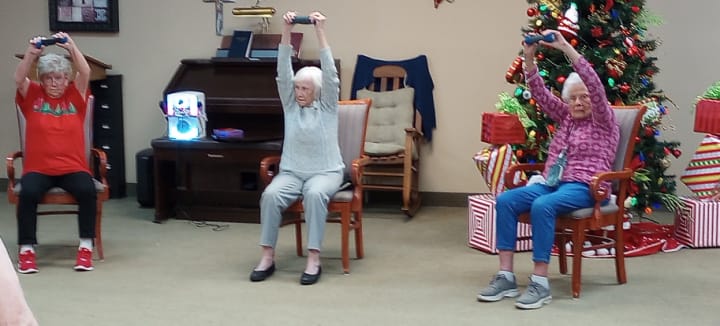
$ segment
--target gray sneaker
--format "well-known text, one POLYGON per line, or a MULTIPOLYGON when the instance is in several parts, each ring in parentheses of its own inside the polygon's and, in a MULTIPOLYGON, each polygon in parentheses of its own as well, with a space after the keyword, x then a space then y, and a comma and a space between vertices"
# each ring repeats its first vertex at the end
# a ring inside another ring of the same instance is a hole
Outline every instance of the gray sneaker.
POLYGON ((538 283, 531 281, 526 290, 516 301, 516 307, 520 309, 537 309, 542 307, 543 305, 548 304, 552 301, 552 297, 549 289, 545 287, 538 283))
POLYGON ((505 297, 517 297, 519 293, 516 282, 508 280, 504 275, 496 274, 487 287, 483 288, 478 294, 477 297, 478 301, 494 302, 502 299, 505 297))

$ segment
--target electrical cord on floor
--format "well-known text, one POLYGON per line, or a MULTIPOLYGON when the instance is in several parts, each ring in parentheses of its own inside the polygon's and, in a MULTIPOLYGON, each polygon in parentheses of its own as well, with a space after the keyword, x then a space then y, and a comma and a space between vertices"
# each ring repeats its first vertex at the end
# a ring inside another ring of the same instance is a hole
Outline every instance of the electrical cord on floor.
POLYGON ((188 221, 197 227, 199 228, 206 227, 211 227, 212 231, 222 231, 229 228, 229 224, 210 223, 206 221, 191 220, 193 221, 188 221))

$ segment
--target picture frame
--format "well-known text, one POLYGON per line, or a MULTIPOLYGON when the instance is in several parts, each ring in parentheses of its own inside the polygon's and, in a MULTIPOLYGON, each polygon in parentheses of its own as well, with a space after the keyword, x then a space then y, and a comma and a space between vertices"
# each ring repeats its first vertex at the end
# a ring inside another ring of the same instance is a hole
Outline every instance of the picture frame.
POLYGON ((62 31, 65 32, 102 32, 115 33, 119 32, 118 7, 118 0, 48 0, 49 24, 49 29, 54 32, 62 31))

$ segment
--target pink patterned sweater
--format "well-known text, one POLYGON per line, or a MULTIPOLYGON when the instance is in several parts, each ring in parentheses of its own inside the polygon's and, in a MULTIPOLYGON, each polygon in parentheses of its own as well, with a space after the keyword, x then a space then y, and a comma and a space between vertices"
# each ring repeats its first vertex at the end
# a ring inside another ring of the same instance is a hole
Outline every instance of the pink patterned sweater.
MULTIPOLYGON (((526 80, 537 103, 542 109, 556 124, 556 131, 550 144, 548 156, 543 174, 546 178, 552 164, 556 161, 562 149, 567 148, 567 163, 561 181, 575 181, 590 183, 592 177, 598 172, 611 171, 616 154, 619 137, 619 128, 612 109, 608 103, 604 88, 599 78, 587 60, 581 56, 573 65, 574 70, 578 73, 588 89, 592 105, 592 113, 587 119, 573 119, 569 112, 569 105, 553 94, 546 88, 537 68, 526 72, 526 80)), ((605 183, 604 187, 609 187, 609 183, 605 183)))

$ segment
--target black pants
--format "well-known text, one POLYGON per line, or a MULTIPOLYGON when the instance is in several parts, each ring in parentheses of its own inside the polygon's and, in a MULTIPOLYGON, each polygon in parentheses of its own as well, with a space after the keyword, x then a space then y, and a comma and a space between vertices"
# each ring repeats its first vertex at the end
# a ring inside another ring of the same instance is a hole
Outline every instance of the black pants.
POLYGON ((19 196, 19 201, 17 209, 18 229, 18 244, 22 245, 29 244, 37 244, 36 232, 37 228, 37 208, 39 202, 47 191, 53 187, 59 187, 64 189, 74 197, 78 203, 78 217, 79 237, 94 239, 96 219, 97 195, 94 183, 91 175, 85 172, 79 172, 56 176, 51 176, 32 172, 23 176, 21 180, 22 187, 19 196))

